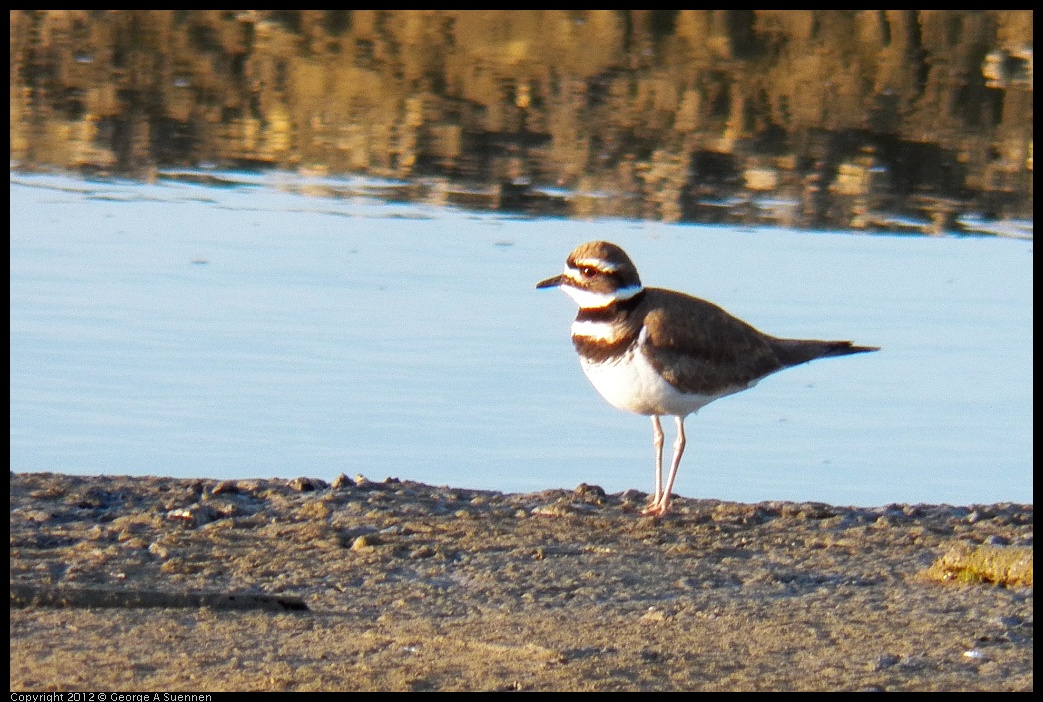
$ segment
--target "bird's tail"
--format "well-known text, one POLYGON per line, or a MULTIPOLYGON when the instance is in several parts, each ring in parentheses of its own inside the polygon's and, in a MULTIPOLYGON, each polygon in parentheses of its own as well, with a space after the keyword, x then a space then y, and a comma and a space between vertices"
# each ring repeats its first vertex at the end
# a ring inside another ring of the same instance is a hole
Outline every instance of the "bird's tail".
POLYGON ((776 356, 784 366, 794 366, 820 358, 878 351, 880 347, 858 346, 849 341, 833 341, 786 339, 773 339, 773 344, 776 356))

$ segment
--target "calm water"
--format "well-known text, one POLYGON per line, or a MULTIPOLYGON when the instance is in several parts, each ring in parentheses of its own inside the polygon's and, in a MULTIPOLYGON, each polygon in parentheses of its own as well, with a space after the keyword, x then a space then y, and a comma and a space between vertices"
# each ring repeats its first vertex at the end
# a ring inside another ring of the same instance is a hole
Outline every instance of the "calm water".
POLYGON ((884 347, 881 353, 820 361, 767 378, 753 390, 715 402, 688 420, 688 447, 675 490, 683 496, 749 501, 769 499, 820 500, 838 504, 1032 502, 1032 242, 1005 239, 893 237, 636 223, 521 219, 344 196, 294 176, 236 176, 242 185, 228 188, 175 183, 90 182, 63 177, 11 175, 11 459, 14 470, 223 478, 364 475, 514 492, 597 483, 610 491, 653 488, 649 419, 613 410, 586 383, 567 336, 575 305, 559 292, 533 290, 534 282, 561 271, 567 251, 587 239, 608 239, 628 249, 648 285, 672 287, 712 300, 765 331, 776 335, 847 339, 884 347))

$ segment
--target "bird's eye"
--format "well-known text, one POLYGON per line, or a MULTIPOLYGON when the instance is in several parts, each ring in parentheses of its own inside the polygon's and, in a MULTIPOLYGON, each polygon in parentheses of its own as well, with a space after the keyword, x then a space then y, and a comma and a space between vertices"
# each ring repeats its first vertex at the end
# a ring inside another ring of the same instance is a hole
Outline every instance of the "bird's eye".
POLYGON ((597 269, 591 266, 582 266, 579 270, 581 275, 585 278, 590 278, 594 277, 598 273, 597 269))

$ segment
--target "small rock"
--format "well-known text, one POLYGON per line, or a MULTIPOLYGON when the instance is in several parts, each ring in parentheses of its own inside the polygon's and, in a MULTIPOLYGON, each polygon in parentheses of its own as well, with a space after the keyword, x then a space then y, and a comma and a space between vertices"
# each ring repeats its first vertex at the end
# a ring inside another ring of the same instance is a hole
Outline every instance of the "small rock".
POLYGON ((213 495, 228 494, 238 494, 240 491, 239 487, 236 481, 230 480, 224 480, 217 484, 214 488, 212 492, 213 495))
POLYGON ((606 496, 605 490, 599 486, 595 485, 589 485, 585 483, 580 483, 575 489, 573 494, 577 497, 591 497, 602 498, 606 496))
POLYGON ((872 669, 875 673, 893 667, 901 661, 901 657, 893 654, 884 654, 876 658, 872 669))
POLYGON ((432 557, 436 555, 436 550, 426 545, 413 550, 407 555, 411 559, 424 559, 432 557))
POLYGON ((299 477, 289 482, 290 487, 300 492, 310 492, 328 488, 330 486, 323 480, 304 477, 299 477))
POLYGON ((333 489, 344 489, 354 487, 356 481, 354 481, 343 473, 341 473, 331 484, 333 489))
POLYGON ((368 550, 371 549, 380 543, 379 539, 372 535, 363 535, 356 538, 352 544, 351 550, 356 551, 368 550))
POLYGON ((667 621, 671 618, 669 614, 661 610, 651 606, 646 613, 640 619, 645 622, 662 623, 667 621))
POLYGON ((541 505, 536 507, 531 511, 532 515, 539 516, 544 516, 557 517, 568 516, 572 513, 570 509, 571 505, 565 505, 554 503, 553 504, 541 505))
POLYGON ((219 513, 214 509, 208 505, 202 504, 196 504, 186 508, 177 508, 170 510, 166 513, 166 519, 173 521, 180 522, 194 528, 207 524, 214 521, 219 518, 219 513))

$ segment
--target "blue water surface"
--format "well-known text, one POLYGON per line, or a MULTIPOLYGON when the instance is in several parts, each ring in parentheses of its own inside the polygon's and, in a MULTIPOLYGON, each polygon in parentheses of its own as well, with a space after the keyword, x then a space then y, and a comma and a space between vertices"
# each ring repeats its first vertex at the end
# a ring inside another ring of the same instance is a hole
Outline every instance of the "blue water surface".
POLYGON ((434 204, 392 203, 324 187, 311 191, 291 175, 231 178, 235 188, 167 181, 150 184, 11 174, 11 458, 13 470, 219 478, 367 475, 510 492, 597 483, 610 492, 654 487, 649 419, 612 409, 584 379, 568 337, 576 306, 559 292, 534 290, 534 283, 561 271, 566 254, 583 240, 607 239, 627 249, 648 285, 676 288, 711 301, 776 336, 841 339, 883 347, 880 353, 822 360, 772 376, 752 390, 715 402, 687 420, 688 447, 674 491, 680 495, 743 501, 816 500, 839 504, 1032 502, 1032 242, 992 237, 918 237, 679 225, 626 221, 572 221, 471 213, 434 204))

